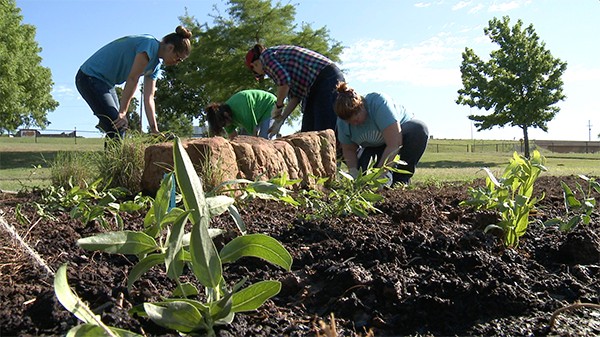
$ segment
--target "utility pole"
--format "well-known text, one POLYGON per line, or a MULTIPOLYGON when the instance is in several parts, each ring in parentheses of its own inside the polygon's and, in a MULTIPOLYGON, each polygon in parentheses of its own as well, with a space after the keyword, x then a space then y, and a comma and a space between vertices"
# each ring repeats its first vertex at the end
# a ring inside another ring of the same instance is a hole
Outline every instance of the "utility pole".
POLYGON ((588 120, 588 124, 589 140, 587 141, 591 141, 591 120, 588 120))

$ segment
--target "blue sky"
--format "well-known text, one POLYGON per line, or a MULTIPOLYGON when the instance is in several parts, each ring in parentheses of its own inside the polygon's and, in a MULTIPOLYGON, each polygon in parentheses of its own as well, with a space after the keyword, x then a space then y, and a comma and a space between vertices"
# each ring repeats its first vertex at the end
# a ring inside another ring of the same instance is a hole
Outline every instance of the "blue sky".
MULTIPOLYGON (((600 74, 598 34, 600 30, 600 0, 483 0, 461 1, 437 0, 432 1, 386 0, 297 0, 296 22, 307 22, 315 28, 326 26, 332 38, 346 46, 340 67, 345 70, 347 82, 361 93, 386 92, 416 117, 427 123, 434 138, 471 139, 522 139, 522 129, 505 127, 477 133, 467 115, 482 112, 455 103, 457 92, 461 87, 460 72, 461 54, 467 46, 483 59, 487 59, 490 51, 499 48, 484 35, 483 30, 494 17, 510 16, 512 26, 520 18, 526 27, 531 24, 552 55, 569 64, 563 77, 566 100, 557 104, 562 110, 549 125, 549 133, 530 128, 530 139, 597 140, 600 132, 600 97, 598 93, 600 74)), ((101 46, 123 35, 147 33, 160 38, 173 31, 179 23, 178 17, 187 12, 201 22, 210 22, 213 5, 224 8, 224 2, 217 0, 16 0, 25 23, 37 26, 36 40, 42 49, 43 66, 50 68, 55 85, 52 94, 61 105, 47 116, 52 124, 47 129, 93 131, 97 121, 75 88, 74 77, 80 65, 101 46)), ((81 135, 91 137, 100 135, 90 131, 81 135)), ((294 132, 291 127, 283 132, 294 132)))

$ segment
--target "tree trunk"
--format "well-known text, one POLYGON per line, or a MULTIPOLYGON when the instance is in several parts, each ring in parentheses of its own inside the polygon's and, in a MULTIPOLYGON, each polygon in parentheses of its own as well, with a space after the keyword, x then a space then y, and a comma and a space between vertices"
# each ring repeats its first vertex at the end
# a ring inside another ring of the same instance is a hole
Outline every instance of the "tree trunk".
POLYGON ((523 133, 524 139, 523 137, 524 145, 524 149, 525 149, 524 153, 524 157, 528 159, 530 158, 530 150, 529 143, 528 130, 527 126, 523 126, 522 129, 523 129, 523 133))

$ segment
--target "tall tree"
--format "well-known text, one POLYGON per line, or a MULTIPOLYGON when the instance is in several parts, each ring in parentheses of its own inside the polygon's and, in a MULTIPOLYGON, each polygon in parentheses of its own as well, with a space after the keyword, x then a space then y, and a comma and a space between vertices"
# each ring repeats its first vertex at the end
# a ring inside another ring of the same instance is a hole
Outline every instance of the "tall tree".
POLYGON ((522 129, 525 148, 525 157, 530 158, 528 128, 538 128, 547 132, 547 123, 553 119, 561 109, 554 104, 566 98, 562 90, 563 82, 561 77, 567 66, 566 62, 552 56, 538 36, 531 25, 524 29, 520 19, 514 27, 509 26, 510 18, 506 16, 500 20, 496 18, 489 21, 489 26, 483 31, 493 42, 499 45, 500 49, 492 51, 488 62, 483 62, 472 49, 466 48, 462 55, 463 60, 461 65, 462 81, 464 88, 459 90, 456 103, 494 112, 487 115, 469 115, 468 118, 474 121, 478 131, 490 129, 496 126, 502 127, 508 124, 522 129))
POLYGON ((53 84, 50 69, 41 66, 40 48, 35 40, 35 26, 21 23, 23 18, 14 0, 1 0, 0 5, 0 134, 7 132, 14 132, 20 126, 30 127, 38 126, 43 129, 50 124, 47 118, 47 113, 56 109, 59 103, 52 98, 51 93, 53 84))
POLYGON ((186 13, 180 20, 194 34, 192 52, 189 58, 178 66, 165 69, 164 76, 159 82, 156 96, 159 124, 165 120, 181 120, 184 115, 188 121, 199 117, 200 123, 204 123, 203 109, 209 102, 222 102, 238 91, 250 88, 275 92, 274 83, 270 80, 257 82, 244 64, 245 53, 255 44, 260 43, 267 46, 283 44, 291 44, 301 46, 318 52, 337 62, 343 49, 340 43, 330 38, 328 30, 324 27, 315 30, 308 24, 304 23, 299 26, 294 22, 296 10, 292 4, 282 5, 279 1, 274 6, 271 0, 227 0, 224 14, 214 5, 211 17, 214 22, 201 24, 186 13))

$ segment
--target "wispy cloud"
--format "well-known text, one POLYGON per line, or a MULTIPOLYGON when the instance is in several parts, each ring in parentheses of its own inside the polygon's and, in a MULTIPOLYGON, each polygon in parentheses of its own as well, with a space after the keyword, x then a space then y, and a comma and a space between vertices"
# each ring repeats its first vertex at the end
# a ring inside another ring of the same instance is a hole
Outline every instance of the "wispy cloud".
POLYGON ((417 45, 411 46, 398 46, 395 41, 381 40, 367 40, 359 41, 347 48, 341 56, 343 69, 347 69, 352 81, 367 82, 406 82, 411 85, 430 86, 434 87, 460 84, 460 57, 462 48, 456 38, 446 34, 441 34, 417 45))
POLYGON ((51 94, 54 96, 61 97, 74 97, 75 95, 75 89, 72 88, 74 87, 70 87, 65 85, 56 85, 58 86, 54 86, 54 87, 51 94))
POLYGON ((512 10, 520 7, 522 3, 522 1, 508 1, 510 2, 505 2, 495 3, 491 4, 488 8, 488 12, 504 12, 512 10))
POLYGON ((414 5, 414 6, 418 8, 422 8, 429 7, 431 6, 431 2, 419 2, 414 5))
POLYGON ((478 4, 473 7, 469 9, 468 13, 471 14, 477 13, 484 9, 486 7, 482 4, 478 4))
POLYGON ((473 2, 471 1, 461 1, 459 2, 453 6, 452 5, 452 9, 453 11, 462 9, 462 8, 470 6, 470 4, 473 2))

